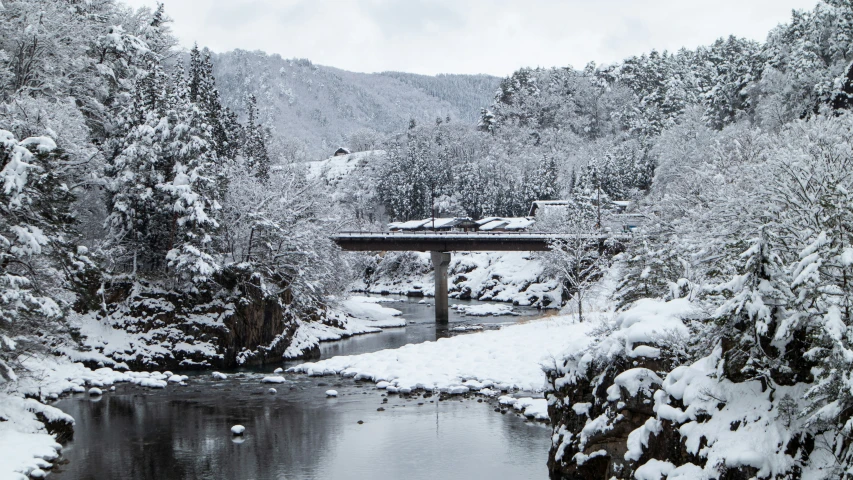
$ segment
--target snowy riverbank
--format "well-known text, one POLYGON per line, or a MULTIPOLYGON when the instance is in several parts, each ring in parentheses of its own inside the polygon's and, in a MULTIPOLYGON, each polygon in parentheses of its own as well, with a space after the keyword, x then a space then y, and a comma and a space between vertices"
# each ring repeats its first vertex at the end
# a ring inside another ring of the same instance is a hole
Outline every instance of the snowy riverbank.
POLYGON ((566 350, 580 350, 587 346, 593 323, 577 323, 572 316, 557 316, 508 326, 501 329, 448 338, 355 356, 341 356, 318 362, 301 364, 289 370, 313 375, 339 375, 385 383, 397 389, 437 389, 443 391, 476 391, 485 388, 496 390, 516 389, 539 392, 546 388, 546 378, 541 366, 551 363, 566 350))
MULTIPOLYGON (((60 349, 57 355, 35 356, 24 362, 24 373, 10 383, 0 385, 0 480, 38 478, 46 473, 60 454, 62 447, 57 440, 73 431, 74 419, 48 403, 66 394, 107 394, 114 384, 126 382, 149 388, 165 388, 182 384, 186 377, 168 372, 131 372, 121 359, 164 352, 172 348, 188 348, 166 342, 153 345, 145 332, 128 332, 107 321, 98 320, 91 316, 73 318, 73 325, 80 330, 83 351, 67 347, 60 349), (89 368, 80 362, 85 362, 94 368, 89 368)), ((334 303, 329 323, 301 322, 283 358, 297 358, 318 347, 320 342, 337 340, 354 335, 379 332, 384 328, 402 327, 407 324, 400 311, 383 305, 383 299, 355 296, 334 303)))
MULTIPOLYGON (((448 269, 449 281, 449 294, 452 298, 507 302, 524 306, 559 306, 560 288, 557 281, 543 276, 544 266, 529 252, 474 252, 470 253, 454 253, 448 269)), ((379 260, 373 276, 356 284, 354 290, 378 294, 407 294, 418 291, 427 296, 434 296, 434 281, 430 253, 392 254, 379 260)))

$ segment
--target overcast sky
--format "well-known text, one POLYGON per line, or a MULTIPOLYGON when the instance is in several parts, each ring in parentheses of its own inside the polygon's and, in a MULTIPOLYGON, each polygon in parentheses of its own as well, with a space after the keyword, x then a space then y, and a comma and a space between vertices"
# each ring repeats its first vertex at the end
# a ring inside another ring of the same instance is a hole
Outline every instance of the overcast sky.
MULTIPOLYGON (((683 46, 693 48, 730 34, 763 41, 771 27, 789 21, 791 9, 812 9, 818 0, 165 0, 167 13, 174 19, 173 29, 183 45, 189 47, 195 42, 218 53, 235 49, 261 50, 283 56, 307 58, 315 63, 360 72, 393 70, 426 74, 449 73, 487 73, 504 77, 522 66, 583 66, 589 62, 608 63, 651 50, 676 50, 683 46)), ((155 0, 126 0, 132 6, 155 6, 155 0)))

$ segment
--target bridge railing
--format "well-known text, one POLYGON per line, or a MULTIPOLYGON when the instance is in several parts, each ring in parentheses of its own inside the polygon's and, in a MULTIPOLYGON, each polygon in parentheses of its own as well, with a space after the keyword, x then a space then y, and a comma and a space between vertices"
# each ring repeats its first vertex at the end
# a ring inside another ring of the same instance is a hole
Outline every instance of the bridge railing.
POLYGON ((367 231, 343 231, 335 233, 333 237, 349 238, 390 237, 406 238, 445 237, 467 238, 478 237, 532 239, 554 239, 581 238, 632 238, 634 234, 622 232, 618 234, 607 232, 584 234, 579 234, 552 232, 510 232, 506 231, 498 232, 486 231, 488 232, 476 231, 467 232, 461 231, 443 231, 422 230, 416 231, 373 232, 367 231))

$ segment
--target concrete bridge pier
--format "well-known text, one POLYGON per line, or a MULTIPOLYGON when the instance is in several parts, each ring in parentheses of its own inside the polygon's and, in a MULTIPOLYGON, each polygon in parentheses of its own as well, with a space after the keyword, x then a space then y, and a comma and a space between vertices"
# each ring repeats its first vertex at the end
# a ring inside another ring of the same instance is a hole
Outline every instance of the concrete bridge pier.
POLYGON ((451 258, 450 252, 431 251, 431 257, 434 268, 435 298, 435 315, 436 323, 449 323, 448 281, 448 268, 451 258))

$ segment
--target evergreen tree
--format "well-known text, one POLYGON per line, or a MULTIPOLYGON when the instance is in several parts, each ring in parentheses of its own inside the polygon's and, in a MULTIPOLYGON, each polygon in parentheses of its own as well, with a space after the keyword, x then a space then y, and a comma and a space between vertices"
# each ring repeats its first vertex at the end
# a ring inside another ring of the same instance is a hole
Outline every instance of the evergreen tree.
POLYGON ((244 155, 246 159, 246 165, 261 182, 266 182, 269 178, 271 165, 265 141, 265 136, 262 127, 259 122, 258 115, 256 97, 251 94, 248 99, 248 119, 245 128, 245 132, 244 155))

